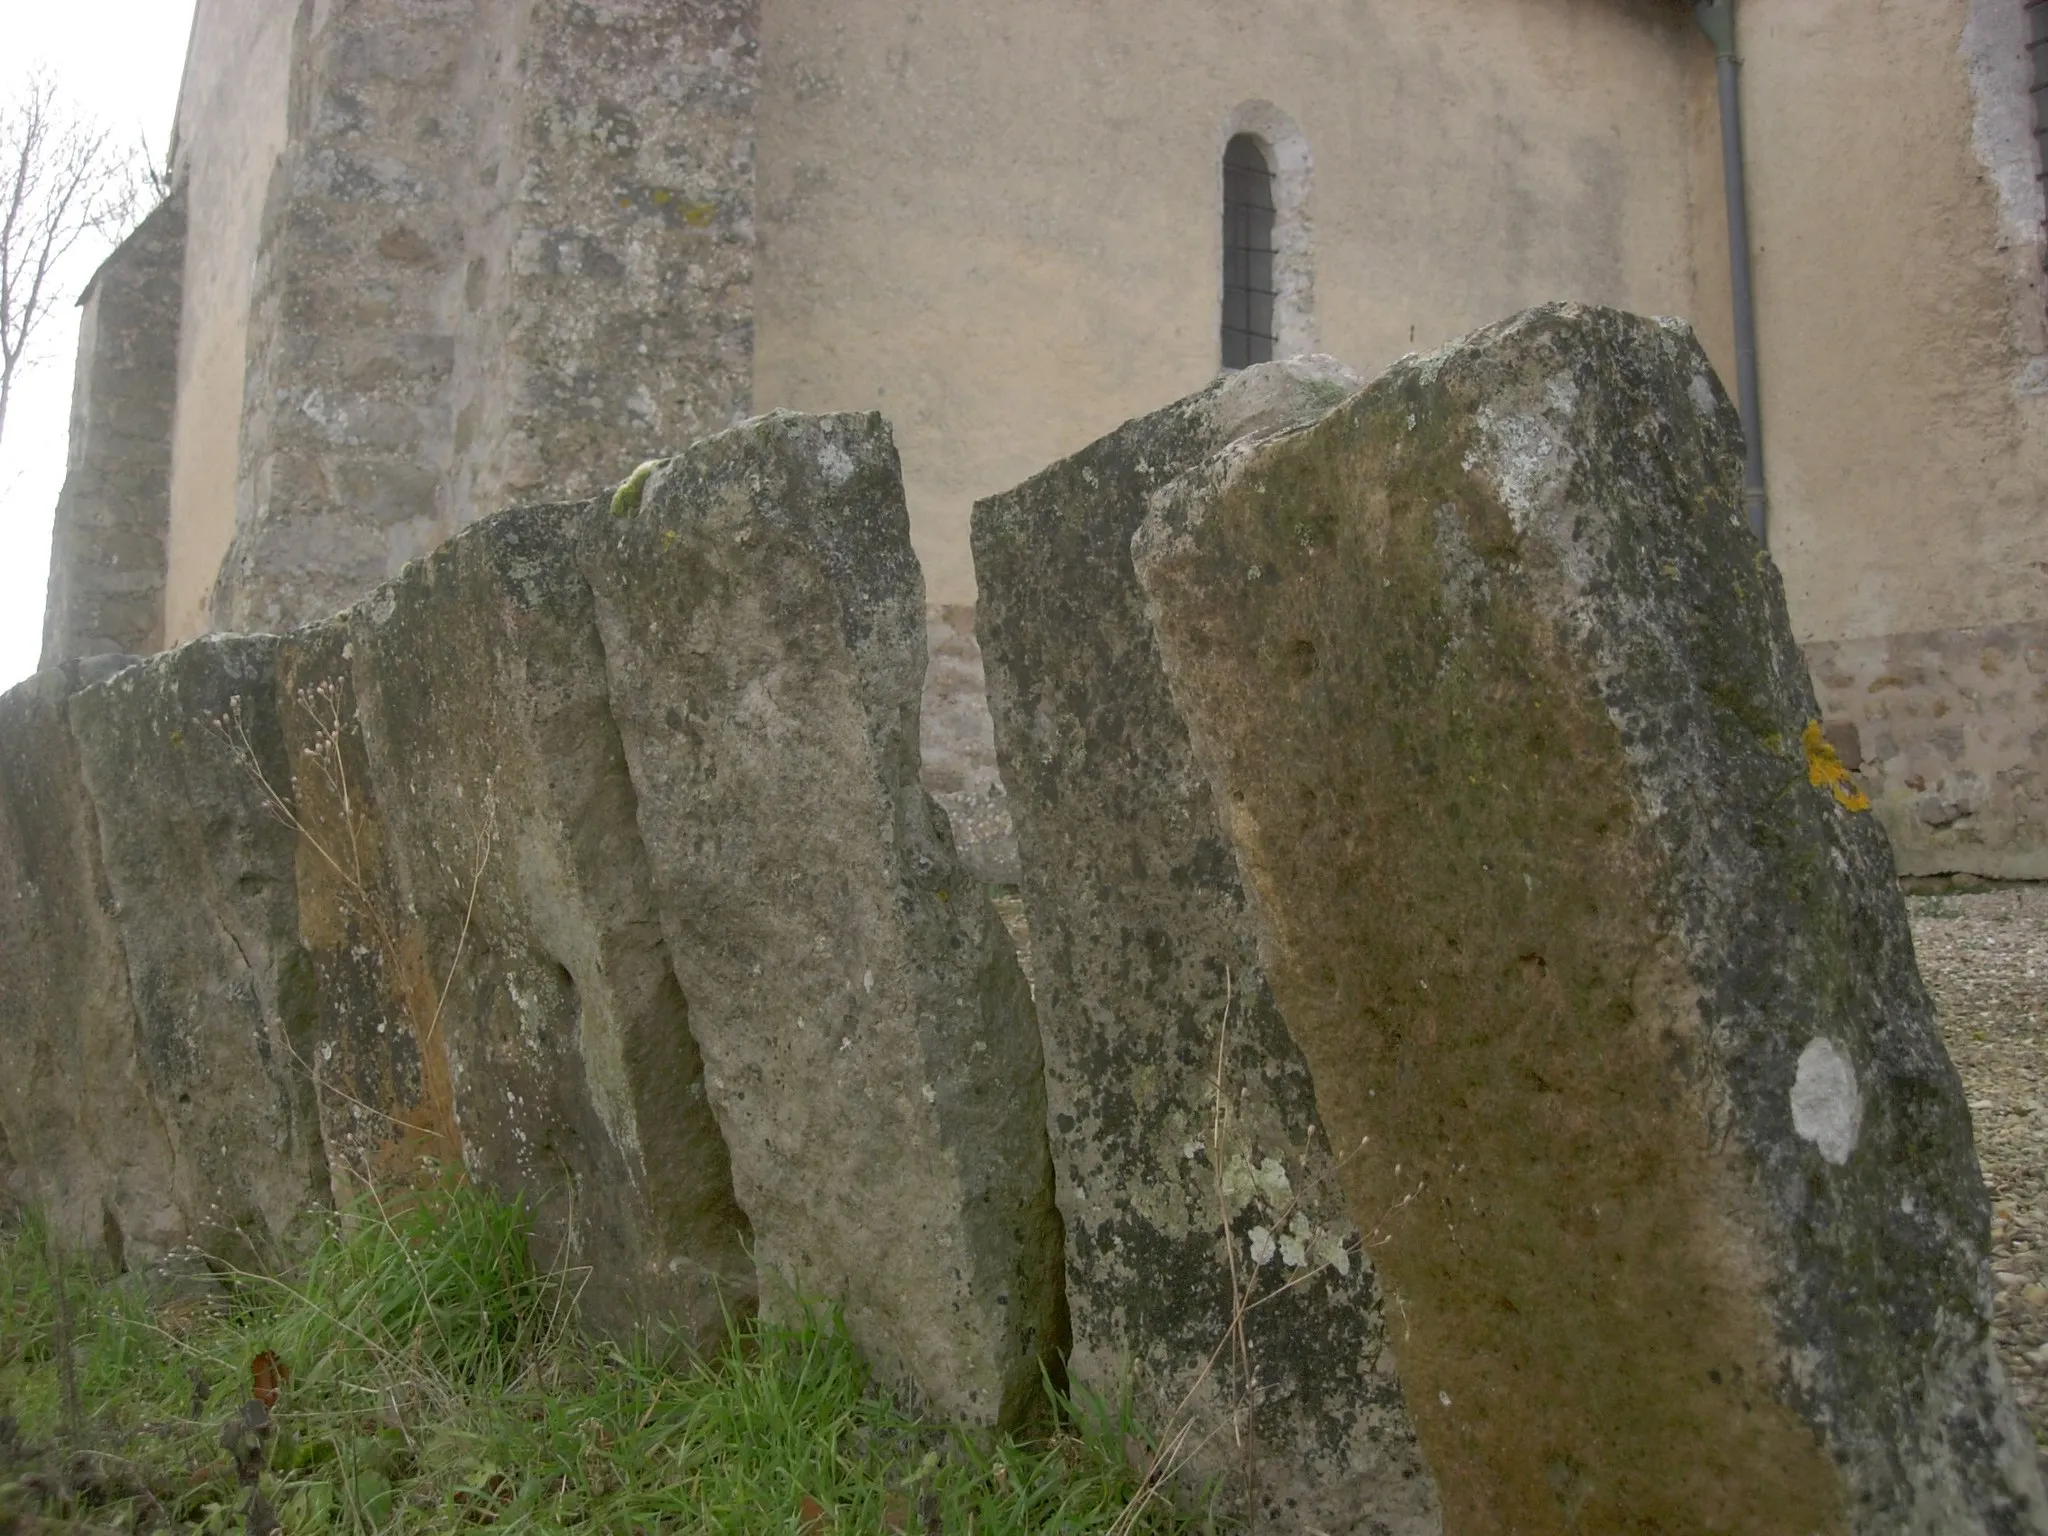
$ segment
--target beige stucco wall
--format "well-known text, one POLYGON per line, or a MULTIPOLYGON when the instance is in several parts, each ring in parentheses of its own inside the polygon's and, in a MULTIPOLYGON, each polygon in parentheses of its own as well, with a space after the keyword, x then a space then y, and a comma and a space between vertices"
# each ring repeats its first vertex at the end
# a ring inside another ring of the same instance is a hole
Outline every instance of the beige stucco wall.
MULTIPOLYGON (((1760 350, 1775 552, 1802 637, 1851 638, 2043 617, 2048 575, 2040 566, 2048 491, 2048 397, 2030 364, 2041 354, 2040 297, 2024 270, 2039 271, 2038 194, 2026 213, 2005 216, 1994 172, 1977 146, 1978 114, 1964 42, 1969 0, 1755 0, 1741 9, 1760 350)), ((1996 159, 2020 159, 2017 195, 2032 191, 2019 0, 1992 0, 1974 7, 2005 30, 2009 68, 1986 75, 1985 88, 2004 96, 2005 145, 1987 147, 1996 159)))
POLYGON ((178 643, 208 629, 208 601, 219 564, 234 533, 239 430, 242 413, 251 277, 272 170, 284 148, 295 0, 198 0, 177 115, 175 174, 186 195, 191 233, 186 260, 173 447, 165 602, 167 643, 178 643))
POLYGON ((1753 0, 1741 8, 1741 42, 1773 550, 1826 714, 1846 727, 1904 870, 2048 878, 2048 449, 2048 360, 2043 321, 2041 214, 2020 0, 1753 0))
POLYGON ((957 0, 939 7, 908 0, 763 0, 755 408, 880 409, 892 419, 903 456, 916 540, 934 601, 972 600, 966 523, 973 498, 1006 488, 1125 420, 1201 386, 1217 368, 1220 154, 1235 109, 1266 100, 1299 127, 1313 160, 1311 196, 1316 338, 1321 348, 1368 372, 1535 301, 1571 297, 1672 314, 1691 310, 1697 235, 1691 217, 1697 83, 1713 66, 1685 6, 1629 0, 1468 0, 1452 7, 1404 0, 1158 0, 1108 6, 1096 0, 957 0))

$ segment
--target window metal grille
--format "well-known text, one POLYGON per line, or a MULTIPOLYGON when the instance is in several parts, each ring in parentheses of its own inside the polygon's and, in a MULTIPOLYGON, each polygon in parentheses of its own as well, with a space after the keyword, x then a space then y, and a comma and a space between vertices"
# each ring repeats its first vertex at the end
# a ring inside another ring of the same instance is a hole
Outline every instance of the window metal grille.
MULTIPOLYGON (((1228 369, 1272 360, 1275 354, 1275 207, 1273 173, 1258 142, 1247 134, 1230 139, 1223 159, 1223 290, 1221 336, 1222 364, 1228 369)), ((2048 0, 2035 1, 2048 7, 2048 0)))
POLYGON ((2032 65, 2032 83, 2031 90, 2040 177, 2048 183, 2048 0, 2026 0, 2025 10, 2029 26, 2028 49, 2032 65))

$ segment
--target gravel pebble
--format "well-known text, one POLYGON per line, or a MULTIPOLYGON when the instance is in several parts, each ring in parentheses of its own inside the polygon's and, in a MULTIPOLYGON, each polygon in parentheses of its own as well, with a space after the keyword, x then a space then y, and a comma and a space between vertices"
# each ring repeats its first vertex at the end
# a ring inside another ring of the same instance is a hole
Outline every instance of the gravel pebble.
POLYGON ((2048 1448, 2048 886, 2012 886, 1988 891, 1907 897, 1919 968, 1936 1003, 1950 1052, 1963 1081, 1971 1112, 1978 1156, 1993 1203, 1994 1334, 2005 1367, 2037 1442, 2048 1448))

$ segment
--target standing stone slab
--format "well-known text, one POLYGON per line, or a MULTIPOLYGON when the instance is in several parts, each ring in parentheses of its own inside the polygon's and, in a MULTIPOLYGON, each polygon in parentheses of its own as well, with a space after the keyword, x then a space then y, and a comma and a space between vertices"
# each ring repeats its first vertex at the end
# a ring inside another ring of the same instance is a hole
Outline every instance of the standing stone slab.
POLYGON ((1039 1047, 1026 988, 1000 920, 959 864, 944 825, 919 783, 918 702, 925 657, 922 580, 911 551, 896 454, 880 417, 772 415, 716 435, 620 491, 616 515, 595 518, 583 549, 665 936, 685 994, 764 1280, 764 1309, 786 1313, 794 1296, 840 1303, 850 1332, 885 1381, 913 1388, 940 1412, 969 1422, 1008 1423, 1030 1412, 1064 1332, 1039 1047))
POLYGON ((572 507, 541 507, 501 513, 458 537, 353 610, 346 621, 353 679, 373 781, 404 897, 399 927, 417 997, 408 1005, 419 1037, 446 1049, 465 1162, 473 1178, 531 1201, 542 1263, 578 1269, 585 1318, 615 1335, 656 1323, 678 1326, 692 1346, 723 1341, 728 1313, 751 1307, 754 1278, 726 1151, 710 1107, 684 996, 669 968, 620 736, 612 720, 591 594, 575 564, 572 507))
POLYGON ((1741 521, 1739 424, 1683 326, 1564 305, 1531 312, 1392 371, 1310 431, 1222 459, 1161 495, 1134 548, 1175 695, 1223 807, 1279 1005, 1311 1064, 1319 1107, 1339 1144, 1370 1143, 1343 1171, 1355 1211, 1385 1218, 1380 1270, 1402 1305, 1402 1379, 1454 1531, 2037 1532, 2048 1528, 2036 1458, 1990 1349, 1986 1209, 1963 1100, 1918 977, 1885 838, 1824 740, 1774 570, 1741 521))
POLYGON ((299 931, 317 980, 317 1022, 310 1066, 330 1176, 338 1202, 369 1188, 435 1182, 463 1159, 444 1034, 436 1026, 443 994, 398 881, 392 831, 374 783, 358 710, 346 614, 321 625, 302 628, 281 639, 277 663, 279 721, 291 770, 299 931))
POLYGON ((1229 1473, 1236 1506, 1259 1530, 1422 1533, 1438 1529, 1435 1495, 1404 1408, 1375 1280, 1332 1170, 1306 1067, 1271 1004, 1234 865, 1161 669, 1128 553, 1149 493, 1239 436, 1267 434, 1316 419, 1359 383, 1327 358, 1256 367, 1121 430, 974 511, 978 617, 999 755, 1020 845, 1046 1059, 1074 1341, 1069 1370, 1078 1384, 1111 1398, 1130 1380, 1141 1417, 1162 1434, 1191 1417, 1198 1473, 1229 1473), (1272 1296, 1244 1317, 1244 1355, 1219 1349, 1239 1300, 1272 1296))
POLYGON ((67 1249, 101 1253, 115 1262, 148 1263, 165 1257, 184 1237, 168 1134, 148 1091, 114 901, 102 870, 98 823, 79 768, 66 707, 71 694, 128 659, 100 658, 39 673, 0 697, 0 967, 0 1129, 23 1183, 18 1196, 40 1208, 67 1249))
POLYGON ((196 1243, 238 1263, 271 1263, 297 1242, 305 1214, 331 1200, 309 1072, 316 1010, 314 972, 297 933, 293 834, 270 797, 290 795, 290 776, 276 712, 274 636, 205 638, 130 668, 72 696, 69 706, 83 777, 98 814, 107 889, 116 907, 139 1025, 143 1067, 174 1146, 180 1198, 196 1243))

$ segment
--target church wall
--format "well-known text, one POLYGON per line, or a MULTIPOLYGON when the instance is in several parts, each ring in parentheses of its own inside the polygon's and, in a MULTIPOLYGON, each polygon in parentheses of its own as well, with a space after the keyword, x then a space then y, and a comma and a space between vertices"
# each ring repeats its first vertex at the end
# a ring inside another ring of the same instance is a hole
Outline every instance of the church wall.
POLYGON ((198 0, 178 107, 174 175, 186 201, 192 237, 186 257, 172 440, 164 627, 167 644, 205 632, 213 578, 233 533, 251 278, 265 200, 285 139, 292 31, 300 6, 288 3, 247 4, 239 0, 198 0))
MULTIPOLYGON (((1231 131, 1250 128, 1280 152, 1283 208, 1299 206, 1284 347, 1325 349, 1368 374, 1532 301, 1570 297, 1690 316, 1726 378, 1733 352, 1711 53, 1681 0, 1350 1, 956 1, 616 0, 200 0, 179 114, 175 176, 190 218, 171 435, 163 638, 317 616, 499 504, 580 495, 755 408, 879 408, 895 425, 940 645, 972 653, 969 505, 1213 376, 1218 359, 1220 153, 1231 131), (241 573, 215 585, 239 526, 241 573)), ((1859 764, 1908 871, 2048 876, 2048 525, 2048 297, 2018 0, 1748 0, 1740 10, 1774 551, 1835 737, 1859 764)))
POLYGON ((469 47, 483 33, 477 0, 421 8, 396 0, 315 0, 296 40, 287 144, 266 203, 254 279, 241 432, 235 534, 215 582, 209 616, 212 628, 271 632, 327 615, 437 544, 452 528, 444 503, 451 464, 454 290, 459 286, 466 211, 459 193, 473 170, 474 105, 458 88, 469 47))
POLYGON ((753 163, 757 14, 756 0, 612 0, 602 8, 563 0, 525 0, 517 29, 505 27, 500 0, 491 0, 489 23, 507 34, 492 66, 494 85, 477 92, 479 163, 470 188, 457 352, 455 521, 460 524, 509 504, 584 496, 616 483, 647 457, 673 452, 748 415, 752 381, 753 163))
POLYGON ((67 472, 56 509, 41 658, 43 670, 76 658, 112 653, 145 654, 161 648, 172 419, 187 221, 181 193, 161 202, 100 266, 81 300, 80 334, 69 428, 67 472))
POLYGON ((212 628, 277 629, 333 612, 473 518, 509 503, 581 496, 746 414, 750 397, 754 20, 751 0, 616 0, 600 8, 565 0, 303 0, 261 85, 246 78, 246 50, 282 8, 247 0, 208 0, 188 74, 233 77, 236 90, 192 91, 184 134, 214 157, 267 133, 268 157, 245 155, 233 225, 209 255, 242 279, 212 283, 196 335, 221 378, 193 376, 181 404, 192 418, 171 639, 212 628), (290 80, 288 109, 274 122, 269 79, 290 80))
POLYGON ((2015 0, 1773 0, 1741 7, 1741 40, 1772 544, 1824 706, 1878 804, 1905 872, 2048 878, 2048 523, 2048 324, 2044 324, 2042 213, 2021 5, 2015 0))
MULTIPOLYGON (((764 0, 755 394, 759 408, 880 409, 892 420, 903 455, 915 538, 935 603, 973 600, 966 522, 972 500, 1006 488, 1120 423, 1201 386, 1218 368, 1220 154, 1231 129, 1263 116, 1297 127, 1311 161, 1307 207, 1315 308, 1304 339, 1368 373, 1532 302, 1569 297, 1670 314, 1693 308, 1693 84, 1712 64, 1684 6, 1597 0, 1479 0, 1456 6, 1314 0, 1149 0, 1145 3, 847 0, 829 7, 764 0)), ((1725 285, 1725 259, 1705 275, 1725 285)))

